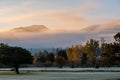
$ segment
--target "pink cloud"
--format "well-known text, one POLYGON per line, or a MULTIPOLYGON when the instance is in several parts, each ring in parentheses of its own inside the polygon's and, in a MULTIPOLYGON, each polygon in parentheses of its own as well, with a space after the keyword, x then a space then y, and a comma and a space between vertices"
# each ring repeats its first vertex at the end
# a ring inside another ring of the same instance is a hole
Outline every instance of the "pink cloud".
POLYGON ((13 23, 25 21, 30 19, 36 16, 36 14, 35 13, 31 13, 31 14, 20 15, 12 16, 4 18, 2 18, 0 19, 0 23, 13 23))

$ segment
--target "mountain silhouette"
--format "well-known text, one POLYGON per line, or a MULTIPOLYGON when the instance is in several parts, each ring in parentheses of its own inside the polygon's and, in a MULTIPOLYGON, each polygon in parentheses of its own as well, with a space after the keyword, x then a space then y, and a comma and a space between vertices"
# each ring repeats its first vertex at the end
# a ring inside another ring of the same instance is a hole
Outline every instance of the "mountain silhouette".
POLYGON ((49 29, 45 26, 43 25, 34 25, 30 26, 24 27, 15 28, 9 31, 18 32, 41 32, 49 29))
POLYGON ((100 32, 105 31, 103 32, 116 31, 120 31, 120 21, 118 22, 114 23, 116 22, 111 23, 113 22, 104 24, 98 24, 89 26, 82 29, 82 31, 86 31, 90 32, 88 31, 95 32, 100 32))
POLYGON ((93 31, 97 32, 100 31, 98 32, 105 31, 120 31, 120 25, 93 25, 82 29, 82 31, 88 31, 95 32, 93 31))

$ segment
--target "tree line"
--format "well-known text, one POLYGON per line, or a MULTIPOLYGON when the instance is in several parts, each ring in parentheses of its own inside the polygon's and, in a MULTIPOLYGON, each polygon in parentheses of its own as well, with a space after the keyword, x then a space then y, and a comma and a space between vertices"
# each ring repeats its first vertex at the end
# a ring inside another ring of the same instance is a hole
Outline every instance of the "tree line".
POLYGON ((114 42, 110 43, 104 42, 100 44, 101 43, 97 40, 91 39, 87 41, 84 45, 79 45, 81 44, 76 45, 64 50, 65 49, 57 49, 52 52, 42 51, 44 52, 39 52, 39 53, 35 55, 36 61, 35 59, 35 64, 41 66, 59 66, 61 68, 64 66, 70 66, 72 68, 81 66, 79 67, 93 67, 97 68, 101 67, 105 67, 120 66, 120 32, 119 32, 112 37, 116 40, 114 42))
POLYGON ((31 54, 28 50, 21 47, 16 47, 10 46, 6 44, 2 43, 0 45, 0 66, 5 65, 12 67, 14 67, 15 72, 18 74, 19 74, 19 66, 25 64, 31 64, 35 66, 41 66, 45 67, 54 66, 59 66, 61 69, 64 66, 70 66, 71 68, 78 67, 93 67, 97 68, 102 67, 106 67, 119 66, 120 68, 120 32, 119 32, 113 36, 115 40, 115 41, 111 43, 103 42, 100 47, 100 45, 98 40, 91 39, 87 41, 84 45, 78 44, 66 49, 58 49, 51 51, 53 52, 43 51, 38 53, 34 55, 31 54))

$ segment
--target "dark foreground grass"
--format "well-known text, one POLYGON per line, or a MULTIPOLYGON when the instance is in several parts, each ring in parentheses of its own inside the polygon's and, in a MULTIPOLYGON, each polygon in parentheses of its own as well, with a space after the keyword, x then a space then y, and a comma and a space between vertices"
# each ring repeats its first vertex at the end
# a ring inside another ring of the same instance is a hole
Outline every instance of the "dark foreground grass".
POLYGON ((17 74, 13 71, 0 71, 0 75, 29 75, 33 73, 25 71, 21 71, 19 72, 21 73, 17 74))
POLYGON ((103 75, 104 73, 102 75, 102 71, 101 73, 96 73, 98 72, 93 73, 87 72, 89 73, 85 72, 86 73, 82 72, 78 73, 79 72, 75 73, 77 72, 72 73, 74 72, 69 73, 71 72, 34 72, 24 71, 20 71, 20 74, 17 74, 13 71, 0 71, 0 80, 120 80, 120 78, 117 76, 119 76, 119 72, 116 74, 113 73, 113 77, 109 72, 106 73, 105 71, 105 76, 103 75), (109 77, 106 77, 107 76, 109 77))

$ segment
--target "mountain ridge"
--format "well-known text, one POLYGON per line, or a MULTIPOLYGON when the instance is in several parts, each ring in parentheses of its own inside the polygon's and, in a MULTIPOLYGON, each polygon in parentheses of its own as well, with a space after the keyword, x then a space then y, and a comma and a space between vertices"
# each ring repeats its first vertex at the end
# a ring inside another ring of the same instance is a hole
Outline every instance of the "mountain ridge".
POLYGON ((92 25, 84 28, 80 30, 85 31, 89 31, 94 32, 94 31, 98 32, 103 31, 112 31, 110 30, 116 31, 114 30, 119 31, 120 31, 120 24, 115 24, 111 25, 103 24, 104 25, 100 24, 95 24, 97 25, 92 25))
POLYGON ((45 26, 43 25, 30 25, 32 26, 21 27, 15 28, 10 30, 10 31, 15 32, 41 32, 49 29, 45 26))

